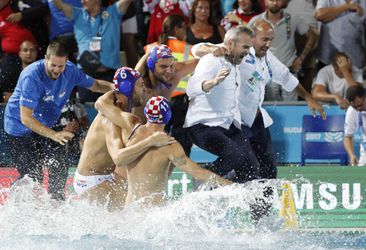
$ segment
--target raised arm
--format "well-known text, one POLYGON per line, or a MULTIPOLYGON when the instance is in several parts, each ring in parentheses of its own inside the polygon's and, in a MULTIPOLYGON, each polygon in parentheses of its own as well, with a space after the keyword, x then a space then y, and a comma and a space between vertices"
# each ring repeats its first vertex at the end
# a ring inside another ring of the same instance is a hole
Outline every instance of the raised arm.
POLYGON ((217 52, 219 50, 223 50, 223 51, 220 56, 225 54, 225 48, 220 46, 209 43, 201 43, 194 45, 191 50, 193 55, 200 58, 207 54, 213 53, 215 56, 219 56, 218 55, 214 53, 217 52))
POLYGON ((199 61, 199 59, 192 59, 190 60, 189 60, 181 62, 177 62, 175 65, 176 73, 177 73, 177 77, 180 79, 186 76, 187 75, 192 73, 195 69, 199 61))
POLYGON ((103 118, 103 123, 108 151, 112 159, 117 166, 124 166, 130 164, 152 147, 158 147, 167 145, 176 142, 174 139, 163 132, 157 132, 133 145, 126 147, 122 140, 122 129, 118 127, 106 118, 103 118))
POLYGON ((62 11, 65 16, 69 19, 71 20, 72 16, 72 6, 63 2, 63 0, 53 0, 53 3, 56 8, 62 11))
POLYGON ((120 12, 120 13, 125 14, 128 8, 132 1, 133 0, 119 0, 117 4, 118 4, 118 8, 120 12))
MULTIPOLYGON (((121 108, 116 106, 115 103, 116 100, 114 95, 114 91, 112 90, 99 97, 95 103, 95 107, 97 111, 98 111, 109 120, 114 124, 121 128, 132 130, 132 129, 134 125, 129 122, 127 118, 131 116, 131 114, 124 112, 121 108)), ((127 104, 127 99, 125 104, 126 106, 127 104)), ((136 117, 136 121, 137 123, 137 119, 136 117)))
POLYGON ((351 2, 347 3, 341 4, 340 5, 332 7, 319 8, 315 13, 315 17, 317 21, 324 22, 330 22, 344 12, 350 11, 357 12, 358 15, 361 16, 363 15, 363 9, 359 4, 351 2))
POLYGON ((209 182, 210 184, 219 185, 228 185, 232 184, 232 182, 221 177, 215 174, 210 171, 200 167, 199 165, 186 156, 183 149, 180 144, 176 143, 177 144, 172 145, 172 152, 169 156, 169 160, 173 163, 173 165, 188 173, 193 177, 199 180, 209 182))

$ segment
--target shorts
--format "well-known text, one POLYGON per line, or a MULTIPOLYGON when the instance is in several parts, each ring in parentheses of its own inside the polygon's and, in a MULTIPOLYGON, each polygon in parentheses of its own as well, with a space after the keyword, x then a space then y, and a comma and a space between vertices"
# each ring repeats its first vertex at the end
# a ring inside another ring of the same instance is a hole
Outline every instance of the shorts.
POLYGON ((86 176, 80 175, 76 170, 74 177, 73 185, 74 187, 75 192, 79 195, 80 195, 86 191, 100 184, 105 181, 115 182, 114 181, 114 177, 112 174, 106 175, 102 175, 86 176))

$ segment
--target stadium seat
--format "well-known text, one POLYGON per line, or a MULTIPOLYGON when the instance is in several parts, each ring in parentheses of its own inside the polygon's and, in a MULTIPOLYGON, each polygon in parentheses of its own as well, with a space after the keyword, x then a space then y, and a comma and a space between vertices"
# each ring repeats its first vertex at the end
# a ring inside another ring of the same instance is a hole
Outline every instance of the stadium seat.
POLYGON ((306 159, 324 159, 326 160, 339 159, 341 165, 347 165, 348 161, 348 156, 343 144, 343 139, 344 123, 345 115, 329 115, 325 121, 319 116, 314 117, 311 115, 304 115, 302 125, 302 135, 301 158, 301 165, 304 166, 306 159))

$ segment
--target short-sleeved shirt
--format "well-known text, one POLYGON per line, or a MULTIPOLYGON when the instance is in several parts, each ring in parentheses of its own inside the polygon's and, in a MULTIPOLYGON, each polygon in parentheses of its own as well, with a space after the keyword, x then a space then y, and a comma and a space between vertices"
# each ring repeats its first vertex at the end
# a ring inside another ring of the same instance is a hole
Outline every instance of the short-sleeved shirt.
POLYGON ((45 68, 45 60, 43 59, 33 63, 25 68, 20 75, 17 85, 5 109, 4 124, 5 131, 9 134, 15 136, 21 136, 29 133, 32 131, 22 124, 20 116, 20 106, 24 106, 33 110, 33 116, 44 125, 48 127, 52 127, 60 117, 61 111, 69 97, 74 87, 77 86, 88 88, 93 85, 94 79, 84 73, 72 63, 68 61, 64 71, 56 80, 52 80, 47 76, 45 68))
POLYGON ((227 129, 233 124, 240 128, 240 114, 238 109, 237 94, 237 89, 240 82, 239 70, 238 66, 235 66, 226 61, 223 57, 215 57, 211 54, 208 54, 201 58, 192 77, 189 79, 187 89, 187 94, 190 98, 189 108, 187 113, 184 127, 190 127, 197 124, 203 124, 209 126, 218 126, 227 129), (207 93, 202 90, 202 84, 204 81, 214 79, 218 73, 222 68, 226 68, 230 69, 230 73, 224 80, 214 87, 207 93))
POLYGON ((314 28, 317 29, 317 22, 314 16, 315 8, 313 4, 313 0, 290 0, 285 11, 293 16, 300 16, 305 22, 305 23, 314 28))
MULTIPOLYGON (((331 59, 334 53, 338 51, 343 52, 349 56, 353 64, 359 68, 362 68, 365 64, 365 47, 364 40, 366 21, 366 0, 353 0, 352 3, 357 3, 364 9, 364 13, 361 17, 355 12, 343 12, 334 19, 330 21, 321 24, 320 34, 318 46, 315 56, 324 64, 331 64, 331 59)), ((316 9, 335 7, 344 4, 345 0, 318 0, 317 3, 316 9)))
MULTIPOLYGON (((348 85, 346 79, 338 77, 335 72, 334 69, 333 65, 328 65, 324 67, 318 72, 318 74, 315 83, 315 85, 321 85, 325 87, 327 87, 326 88, 330 94, 334 94, 341 97, 345 98, 346 92, 348 88, 348 85)), ((359 83, 362 83, 363 81, 362 71, 356 67, 352 66, 352 75, 354 80, 359 83)))
POLYGON ((98 32, 101 37, 101 42, 100 61, 103 65, 112 69, 116 69, 120 67, 120 61, 119 57, 120 45, 121 23, 122 14, 119 12, 118 2, 105 9, 102 9, 98 15, 92 18, 85 9, 81 8, 73 7, 73 12, 72 19, 74 26, 75 37, 78 44, 79 54, 81 55, 84 51, 89 50, 89 44, 92 38, 98 36, 98 32))
POLYGON ((295 31, 301 35, 306 34, 309 29, 309 25, 308 25, 299 17, 295 15, 291 15, 285 12, 283 13, 283 17, 277 24, 273 24, 267 17, 267 11, 261 14, 254 17, 250 20, 249 25, 252 25, 255 21, 259 19, 263 19, 270 23, 274 29, 275 35, 274 39, 270 48, 270 50, 273 54, 276 57, 284 64, 289 67, 297 57, 296 53, 295 38, 295 31))

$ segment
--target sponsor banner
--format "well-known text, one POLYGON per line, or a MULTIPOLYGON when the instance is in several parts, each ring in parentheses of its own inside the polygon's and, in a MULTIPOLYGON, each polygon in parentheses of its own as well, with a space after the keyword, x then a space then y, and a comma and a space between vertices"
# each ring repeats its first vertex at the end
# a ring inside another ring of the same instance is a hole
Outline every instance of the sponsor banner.
MULTIPOLYGON (((366 167, 345 167, 331 166, 323 167, 317 166, 315 167, 278 167, 278 179, 290 181, 294 205, 298 216, 298 223, 301 228, 366 228, 366 167)), ((194 190, 194 180, 185 172, 175 169, 169 179, 166 188, 167 195, 174 199, 185 193, 194 190)), ((15 169, 11 168, 0 168, 0 203, 4 202, 10 185, 17 177, 17 173, 15 169)), ((69 176, 66 187, 68 194, 73 193, 72 181, 75 169, 71 168, 69 172, 69 176)), ((47 188, 47 177, 45 179, 45 188, 47 188)), ((276 192, 279 197, 281 196, 280 190, 276 192)))

